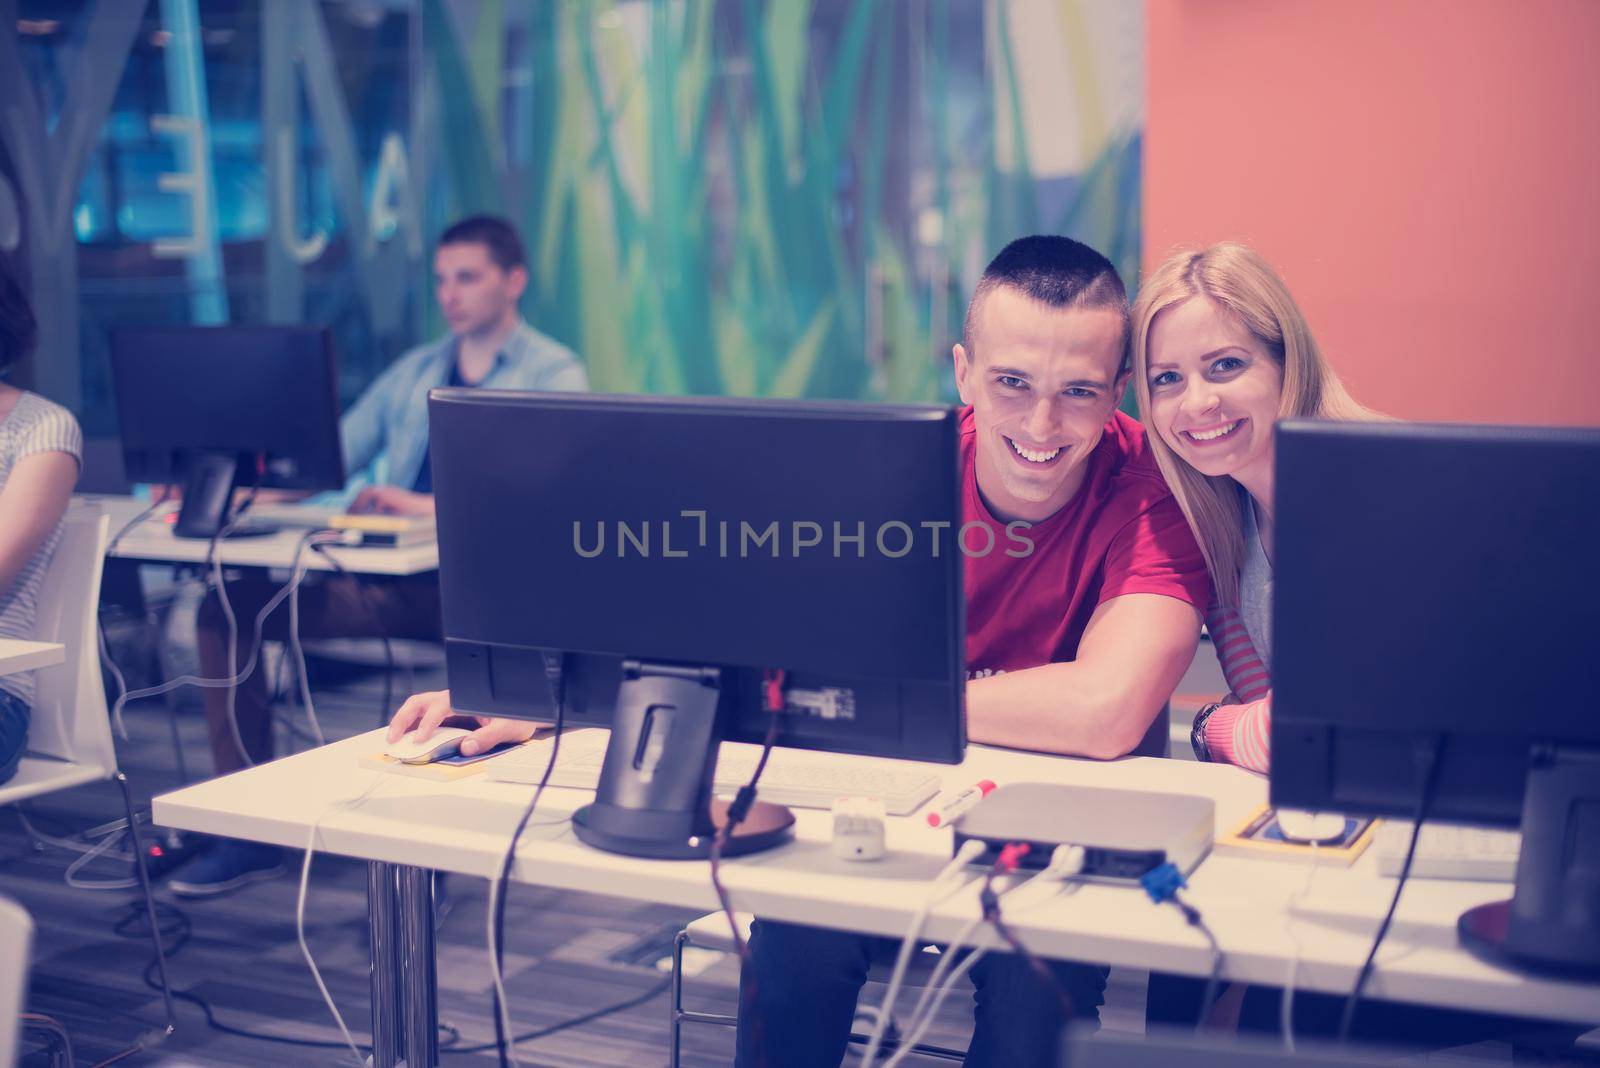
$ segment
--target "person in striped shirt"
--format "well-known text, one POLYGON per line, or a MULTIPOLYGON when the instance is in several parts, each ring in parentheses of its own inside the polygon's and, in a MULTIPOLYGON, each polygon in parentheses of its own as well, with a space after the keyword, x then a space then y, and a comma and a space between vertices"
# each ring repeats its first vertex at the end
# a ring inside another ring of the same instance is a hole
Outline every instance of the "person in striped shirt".
POLYGON ((1197 757, 1266 772, 1270 764, 1270 636, 1274 492, 1273 439, 1276 420, 1297 417, 1358 420, 1383 418, 1353 400, 1320 352, 1303 315, 1281 279, 1257 252, 1237 242, 1174 254, 1145 281, 1133 309, 1134 382, 1151 449, 1204 554, 1216 595, 1206 620, 1231 693, 1199 712, 1191 736, 1197 757))
MULTIPOLYGON (((59 405, 0 381, 0 639, 34 639, 37 599, 46 569, 61 536, 64 515, 78 476, 83 437, 74 416, 59 405)), ((31 671, 0 677, 0 784, 16 775, 26 744, 35 690, 31 671)), ((31 351, 36 334, 36 322, 22 288, 0 256, 0 379, 31 351)))

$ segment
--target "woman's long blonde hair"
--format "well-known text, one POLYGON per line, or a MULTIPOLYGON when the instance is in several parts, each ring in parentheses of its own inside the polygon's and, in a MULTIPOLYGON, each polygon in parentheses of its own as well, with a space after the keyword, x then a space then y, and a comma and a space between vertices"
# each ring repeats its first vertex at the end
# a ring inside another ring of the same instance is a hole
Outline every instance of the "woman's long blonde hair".
POLYGON ((1200 295, 1233 315, 1266 348, 1283 372, 1278 418, 1307 417, 1347 420, 1383 419, 1354 400, 1323 357, 1302 314, 1280 277, 1256 251, 1238 242, 1221 242, 1201 251, 1183 251, 1172 256, 1142 282, 1132 313, 1133 375, 1137 399, 1151 449, 1197 539, 1211 575, 1218 602, 1225 608, 1237 607, 1239 572, 1243 557, 1241 486, 1231 478, 1204 476, 1172 451, 1150 420, 1149 337, 1153 322, 1163 310, 1200 295))

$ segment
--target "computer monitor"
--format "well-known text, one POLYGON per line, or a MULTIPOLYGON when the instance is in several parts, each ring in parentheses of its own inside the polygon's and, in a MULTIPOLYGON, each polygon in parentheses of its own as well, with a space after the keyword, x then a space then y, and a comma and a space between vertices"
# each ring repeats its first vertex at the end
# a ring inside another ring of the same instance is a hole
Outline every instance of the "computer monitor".
POLYGON ((1399 817, 1520 826, 1523 838, 1514 899, 1462 916, 1462 941, 1482 952, 1556 970, 1600 971, 1600 568, 1600 431, 1300 421, 1283 423, 1277 433, 1271 797, 1275 805, 1399 817))
MULTIPOLYGON (((443 624, 452 704, 458 712, 551 721, 558 678, 568 724, 611 724, 612 732, 595 801, 573 818, 579 838, 607 850, 656 857, 704 857, 712 834, 711 785, 720 740, 761 742, 773 724, 768 701, 781 670, 777 745, 955 763, 964 755, 964 634, 957 412, 944 408, 802 402, 635 397, 437 389, 430 396, 430 435, 436 498, 443 624)), ((732 840, 730 854, 775 844, 789 835, 787 813, 768 830, 732 840)))
MULTIPOLYGON (((181 484, 184 503, 173 532, 182 537, 213 538, 228 525, 230 504, 235 486, 317 491, 342 488, 345 476, 340 442, 336 367, 330 333, 324 326, 201 326, 118 327, 111 332, 110 357, 126 470, 133 481, 181 484)), ((267 533, 269 528, 256 524, 248 533, 267 533)))

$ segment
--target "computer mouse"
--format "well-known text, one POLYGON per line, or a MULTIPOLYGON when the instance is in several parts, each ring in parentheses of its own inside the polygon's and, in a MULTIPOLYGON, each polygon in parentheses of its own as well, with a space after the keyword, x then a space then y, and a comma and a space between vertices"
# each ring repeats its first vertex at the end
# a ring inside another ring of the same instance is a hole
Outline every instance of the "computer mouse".
POLYGON ((1278 828, 1284 839, 1291 842, 1325 844, 1337 841, 1343 835, 1347 822, 1344 816, 1334 813, 1317 813, 1291 809, 1278 809, 1275 814, 1278 828))
POLYGON ((384 747, 385 754, 406 764, 424 764, 456 755, 459 751, 462 740, 471 733, 467 728, 447 727, 436 731, 423 741, 414 740, 415 731, 409 732, 398 741, 384 747))

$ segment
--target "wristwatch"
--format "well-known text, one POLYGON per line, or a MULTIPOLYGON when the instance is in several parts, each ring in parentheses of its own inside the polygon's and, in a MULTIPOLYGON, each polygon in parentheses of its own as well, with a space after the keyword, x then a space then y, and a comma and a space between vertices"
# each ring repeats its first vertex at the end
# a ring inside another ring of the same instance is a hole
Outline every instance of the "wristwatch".
POLYGON ((1197 760, 1203 762, 1211 762, 1211 754, 1206 735, 1206 724, 1210 717, 1221 705, 1217 702, 1212 702, 1202 708, 1195 718, 1191 732, 1191 744, 1197 760))

